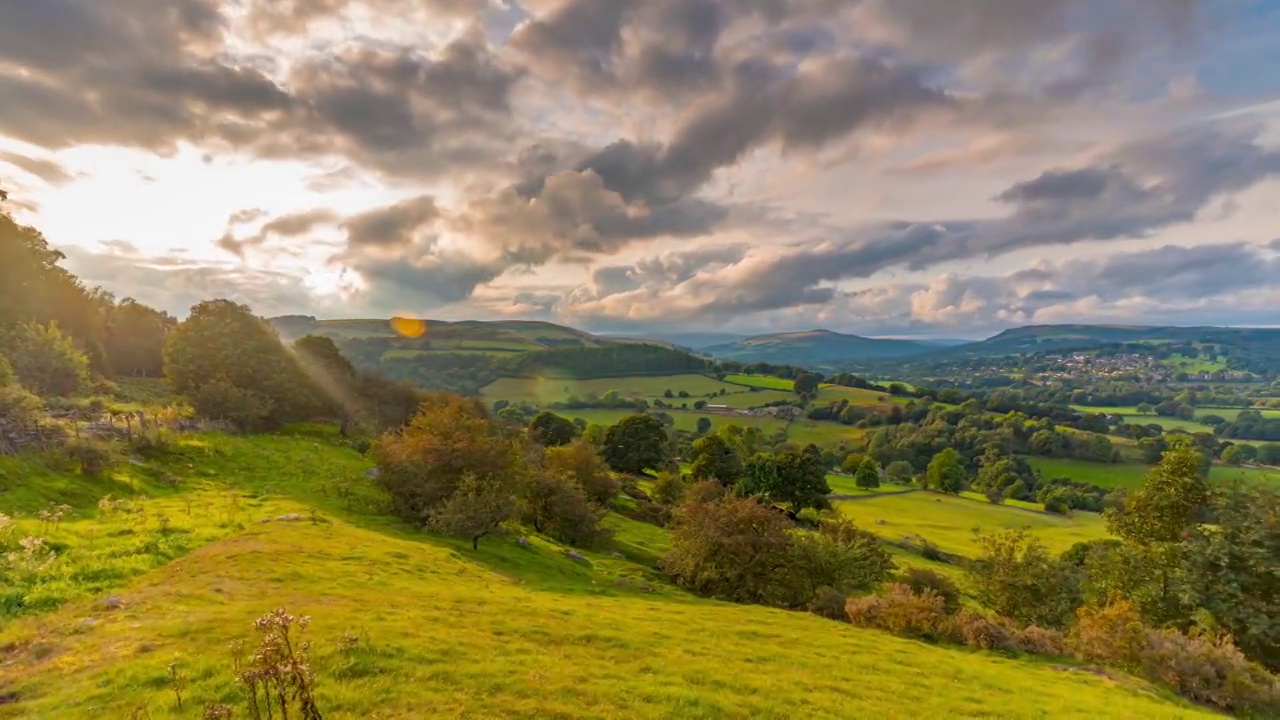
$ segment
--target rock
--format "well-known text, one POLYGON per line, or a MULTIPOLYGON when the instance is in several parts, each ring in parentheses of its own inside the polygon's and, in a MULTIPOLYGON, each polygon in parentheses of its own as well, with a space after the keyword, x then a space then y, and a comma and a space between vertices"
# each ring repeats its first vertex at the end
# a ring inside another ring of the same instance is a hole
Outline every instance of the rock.
POLYGON ((375 467, 370 469, 364 473, 365 477, 371 479, 379 477, 380 473, 380 469, 375 467))
POLYGON ((612 552, 611 553, 611 557, 619 559, 624 559, 625 557, 624 555, 616 551, 612 552))
POLYGON ((570 550, 566 550, 565 555, 569 558, 575 560, 580 560, 585 561, 587 558, 580 553, 570 550))
POLYGON ((518 538, 517 543, 522 547, 529 547, 530 543, 527 537, 523 537, 518 538))
POLYGON ((125 604, 123 600, 120 596, 113 595, 102 599, 98 604, 105 609, 116 610, 123 608, 125 604))

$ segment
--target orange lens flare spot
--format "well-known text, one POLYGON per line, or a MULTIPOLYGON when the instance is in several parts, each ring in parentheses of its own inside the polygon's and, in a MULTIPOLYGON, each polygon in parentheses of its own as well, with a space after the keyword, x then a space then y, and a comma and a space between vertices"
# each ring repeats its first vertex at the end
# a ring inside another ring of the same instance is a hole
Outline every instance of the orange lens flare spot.
POLYGON ((420 319, 401 317, 395 317, 390 320, 391 329, 397 334, 403 337, 410 338, 417 338, 426 334, 427 328, 426 322, 420 319))

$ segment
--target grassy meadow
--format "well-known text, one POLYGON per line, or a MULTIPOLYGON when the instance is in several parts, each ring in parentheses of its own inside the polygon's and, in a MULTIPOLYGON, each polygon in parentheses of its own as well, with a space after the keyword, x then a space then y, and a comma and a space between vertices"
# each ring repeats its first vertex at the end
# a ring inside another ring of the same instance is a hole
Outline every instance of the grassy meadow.
POLYGON ((1104 538, 1106 533, 1101 516, 1092 513, 1076 512, 1070 517, 1011 506, 993 505, 986 501, 922 491, 903 494, 882 494, 837 503, 839 510, 860 526, 894 542, 909 536, 921 536, 945 552, 969 556, 975 554, 979 547, 975 541, 974 530, 986 532, 1008 529, 1024 529, 1042 541, 1053 551, 1061 552, 1077 542, 1104 538))
MULTIPOLYGON (((1034 457, 1027 457, 1028 462, 1046 478, 1064 477, 1087 482, 1106 488, 1119 487, 1130 489, 1140 488, 1144 478, 1153 466, 1134 462, 1108 464, 1069 459, 1034 457)), ((1266 483, 1280 485, 1280 471, 1246 467, 1238 467, 1216 464, 1210 468, 1209 477, 1211 481, 1221 482, 1235 480, 1266 483)))
MULTIPOLYGON (((623 398, 642 398, 650 401, 661 400, 669 404, 687 402, 691 405, 699 399, 720 403, 720 398, 712 399, 722 391, 740 394, 743 398, 760 396, 764 393, 750 393, 746 388, 717 380, 701 374, 690 373, 681 375, 659 376, 636 376, 580 380, 552 378, 501 378, 481 389, 487 401, 507 400, 514 403, 522 402, 537 405, 566 401, 571 395, 582 398, 591 393, 601 397, 611 391, 618 391, 623 398), (670 389, 674 396, 683 390, 690 395, 686 398, 665 398, 664 393, 670 389)), ((754 404, 761 405, 769 401, 760 400, 754 404)))
MULTIPOLYGON (((665 530, 614 515, 607 520, 618 534, 611 545, 573 561, 560 546, 535 536, 523 547, 512 536, 485 538, 476 552, 468 544, 421 533, 374 511, 364 457, 336 444, 329 433, 317 430, 267 436, 187 435, 163 459, 130 463, 108 481, 90 481, 57 468, 16 476, 44 466, 35 459, 8 460, 0 508, 21 512, 22 531, 44 532, 60 551, 35 593, 52 599, 0 622, 0 719, 192 718, 207 701, 243 706, 234 681, 232 640, 251 639, 253 619, 278 606, 313 620, 300 639, 310 640, 319 705, 327 718, 511 717, 515 718, 1000 717, 1099 717, 1212 717, 1140 681, 1080 671, 1066 665, 928 645, 796 613, 696 599, 666 584, 650 565, 666 548, 665 530), (74 506, 58 527, 38 528, 29 513, 53 500, 74 506), (145 513, 101 509, 97 503, 107 489, 145 508, 145 513), (171 667, 186 678, 180 709, 169 682, 171 667), (108 594, 120 599, 115 609, 100 602, 108 594), (298 520, 262 522, 292 513, 298 520)), ((846 503, 845 508, 876 507, 879 516, 911 494, 846 503)), ((945 506, 963 508, 980 504, 948 497, 945 506)))

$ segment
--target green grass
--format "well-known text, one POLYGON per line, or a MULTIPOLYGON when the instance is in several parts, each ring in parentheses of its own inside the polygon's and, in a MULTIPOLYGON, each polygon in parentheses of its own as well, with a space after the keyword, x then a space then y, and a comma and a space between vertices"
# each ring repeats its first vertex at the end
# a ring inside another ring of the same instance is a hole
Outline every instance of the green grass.
POLYGON ((826 421, 815 421, 802 418, 793 421, 787 426, 788 440, 800 445, 814 444, 821 448, 836 448, 843 444, 847 444, 857 442, 865 436, 867 431, 838 423, 826 421))
MULTIPOLYGON (((466 543, 426 535, 347 503, 330 490, 334 481, 356 482, 367 461, 316 433, 256 437, 194 436, 156 472, 184 471, 183 483, 168 496, 149 501, 164 505, 192 540, 181 555, 97 585, 80 578, 86 592, 54 610, 12 621, 0 634, 0 719, 192 718, 211 700, 241 705, 227 643, 252 636, 252 620, 276 606, 313 618, 309 638, 320 706, 327 718, 510 717, 514 718, 981 717, 1043 717, 1049 707, 1056 717, 1212 717, 1134 679, 1103 677, 1056 664, 923 644, 796 613, 696 599, 665 584, 645 563, 667 547, 664 531, 616 516, 608 520, 619 534, 611 546, 572 561, 559 546, 536 537, 524 548, 509 537, 486 538, 477 553, 466 543), (236 522, 221 517, 216 507, 184 516, 185 497, 201 497, 214 481, 244 500, 236 522), (177 709, 166 679, 171 662, 189 678, 183 710, 177 709), (308 513, 316 507, 318 521, 259 523, 283 511, 308 513), (104 609, 93 597, 109 591, 124 600, 121 610, 104 609), (354 647, 341 647, 344 632, 360 638, 354 647)), ((96 516, 79 490, 66 495, 84 510, 61 527, 69 545, 94 545, 63 561, 82 570, 111 560, 124 520, 96 516)), ((87 483, 68 477, 65 488, 87 483)))
MULTIPOLYGON (((1028 457, 1028 462, 1046 478, 1065 477, 1094 484, 1104 488, 1119 487, 1130 489, 1139 489, 1146 474, 1151 470, 1152 466, 1134 462, 1108 464, 1069 459, 1028 457)), ((1241 480, 1249 482, 1263 482, 1280 486, 1280 472, 1256 468, 1237 467, 1215 464, 1210 469, 1209 479, 1218 482, 1233 480, 1241 480)))
POLYGON ((581 398, 592 392, 601 397, 615 389, 625 398, 660 399, 669 404, 692 403, 700 399, 717 404, 719 399, 709 397, 723 389, 727 393, 748 393, 744 387, 722 382, 700 374, 684 374, 665 376, 637 376, 580 380, 552 378, 502 378, 481 389, 487 401, 505 400, 540 405, 566 401, 571 394, 581 398), (669 389, 675 396, 682 390, 689 393, 689 398, 664 398, 664 392, 669 389))
POLYGON ((856 486, 854 477, 845 475, 833 474, 827 474, 826 479, 833 493, 843 495, 868 495, 909 491, 913 488, 882 481, 879 487, 871 489, 860 488, 856 486))
POLYGON ((1189 358, 1181 355, 1174 355, 1160 362, 1177 371, 1195 374, 1215 372, 1226 369, 1225 363, 1216 359, 1211 360, 1200 357, 1189 358))
POLYGON ((770 376, 732 374, 725 377, 726 382, 739 385, 792 392, 794 387, 794 381, 770 376))
POLYGON ((973 533, 974 528, 984 532, 1005 529, 1026 529, 1056 553, 1065 550, 1075 543, 1105 537, 1106 533, 1101 517, 1095 514, 1078 512, 1069 517, 1008 506, 990 504, 986 501, 919 491, 906 494, 891 495, 885 494, 837 503, 840 511, 861 526, 891 541, 901 541, 904 536, 920 536, 947 552, 971 557, 978 549, 973 533))

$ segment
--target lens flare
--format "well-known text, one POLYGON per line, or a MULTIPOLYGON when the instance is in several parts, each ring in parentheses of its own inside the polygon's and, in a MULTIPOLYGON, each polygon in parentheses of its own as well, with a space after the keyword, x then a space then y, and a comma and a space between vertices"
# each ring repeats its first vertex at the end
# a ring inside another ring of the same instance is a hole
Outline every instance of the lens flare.
POLYGON ((393 317, 390 321, 390 326, 393 331, 401 337, 410 338, 419 338, 426 334, 427 328, 426 322, 420 319, 403 317, 393 317))

